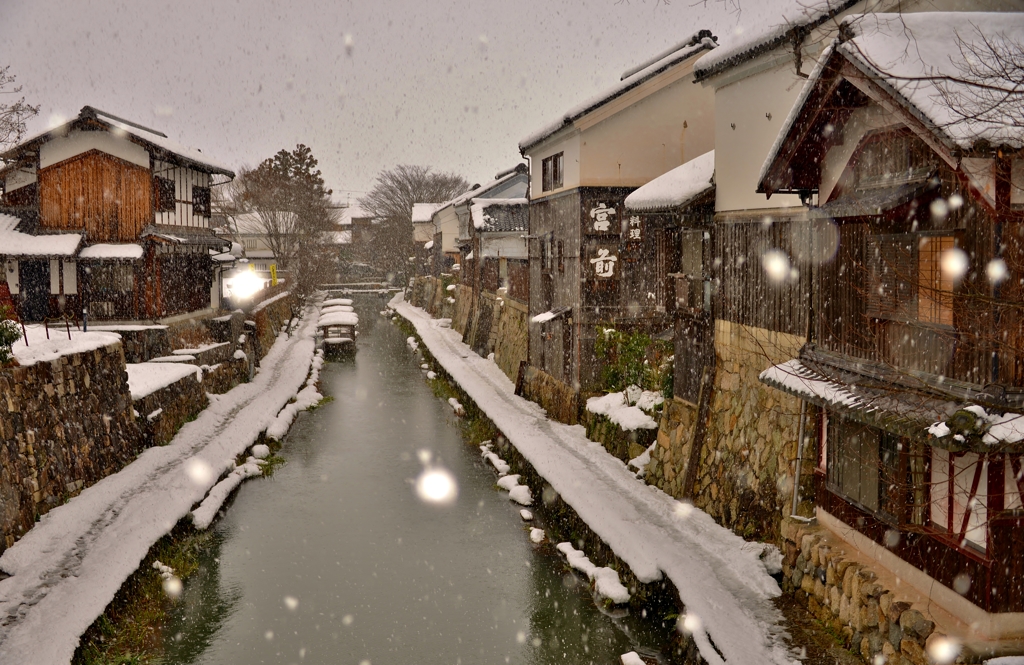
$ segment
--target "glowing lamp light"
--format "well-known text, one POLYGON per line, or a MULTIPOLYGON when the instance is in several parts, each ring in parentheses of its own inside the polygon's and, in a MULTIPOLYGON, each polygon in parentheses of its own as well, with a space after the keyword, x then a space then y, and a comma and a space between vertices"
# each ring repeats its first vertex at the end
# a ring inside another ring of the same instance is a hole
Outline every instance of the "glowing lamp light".
POLYGON ((425 470, 417 479, 415 486, 417 495, 425 502, 441 505, 448 505, 453 503, 457 497, 458 491, 456 480, 451 473, 443 469, 434 468, 425 470))

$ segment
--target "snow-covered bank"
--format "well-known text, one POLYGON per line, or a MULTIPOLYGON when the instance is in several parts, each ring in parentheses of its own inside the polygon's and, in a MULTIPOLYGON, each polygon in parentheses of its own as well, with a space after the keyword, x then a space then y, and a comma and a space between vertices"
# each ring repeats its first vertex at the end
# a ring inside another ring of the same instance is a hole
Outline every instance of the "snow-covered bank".
POLYGON ((101 613, 130 574, 137 569, 150 547, 202 500, 224 472, 235 468, 235 457, 253 443, 304 384, 313 356, 316 317, 309 311, 291 337, 281 335, 267 354, 252 382, 240 385, 223 395, 210 397, 210 406, 192 422, 184 425, 169 445, 148 449, 120 472, 103 479, 66 504, 49 511, 23 539, 0 555, 0 569, 13 576, 0 582, 0 658, 0 662, 63 665, 71 660, 80 636, 101 613))
POLYGON ((666 575, 678 589, 688 616, 700 618, 688 623, 701 654, 709 664, 790 663, 795 661, 783 642, 780 612, 769 601, 781 592, 760 558, 764 547, 749 543, 715 523, 706 513, 680 502, 641 481, 598 444, 586 439, 583 427, 563 425, 549 420, 538 405, 514 395, 514 386, 494 362, 481 357, 460 341, 457 331, 442 327, 421 309, 405 303, 399 295, 389 305, 411 322, 433 357, 561 497, 618 556, 641 582, 654 582, 666 575))

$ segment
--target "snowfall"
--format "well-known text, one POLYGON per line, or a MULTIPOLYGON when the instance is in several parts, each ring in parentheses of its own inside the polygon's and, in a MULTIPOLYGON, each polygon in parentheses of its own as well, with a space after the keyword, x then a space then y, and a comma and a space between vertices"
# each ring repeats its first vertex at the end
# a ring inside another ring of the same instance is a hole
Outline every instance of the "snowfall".
MULTIPOLYGON (((514 386, 495 363, 474 353, 455 332, 398 296, 388 305, 412 323, 433 357, 558 494, 627 565, 641 582, 652 583, 666 577, 676 586, 687 614, 681 620, 709 664, 789 664, 797 661, 785 644, 781 614, 770 601, 782 592, 770 573, 778 570, 778 552, 756 543, 749 543, 715 523, 709 515, 641 481, 623 463, 586 438, 584 427, 565 425, 549 420, 539 406, 514 394, 514 386)), ((569 552, 571 543, 561 549, 582 563, 583 553, 569 552)), ((500 470, 504 467, 487 457, 500 470)), ((486 458, 492 451, 481 449, 486 458)))
MULTIPOLYGON (((226 473, 229 484, 255 472, 259 462, 253 458, 237 468, 234 459, 256 441, 260 433, 280 421, 294 419, 294 409, 285 408, 294 396, 305 406, 319 398, 312 386, 320 362, 314 362, 315 313, 308 311, 290 336, 282 333, 265 358, 253 380, 222 395, 210 395, 210 404, 195 421, 185 424, 168 445, 146 449, 132 464, 83 491, 79 496, 47 513, 20 541, 0 555, 0 570, 11 576, 0 582, 0 662, 62 665, 70 662, 80 637, 105 608, 128 577, 137 569, 153 544, 193 510, 226 473)), ((49 360, 57 350, 31 333, 28 348, 15 349, 21 363, 49 360)), ((110 332, 75 334, 71 345, 80 350, 103 346, 118 338, 110 332)), ((223 485, 193 518, 199 526, 216 513, 228 489, 223 485)))

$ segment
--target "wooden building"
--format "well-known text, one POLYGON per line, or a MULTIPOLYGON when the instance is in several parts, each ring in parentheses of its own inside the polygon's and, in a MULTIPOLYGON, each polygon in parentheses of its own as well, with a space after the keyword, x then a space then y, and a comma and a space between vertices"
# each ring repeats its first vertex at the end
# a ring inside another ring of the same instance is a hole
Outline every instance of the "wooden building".
POLYGON ((714 92, 693 84, 692 64, 717 44, 709 31, 702 31, 623 74, 618 86, 561 115, 557 121, 521 141, 520 152, 530 160, 530 316, 529 365, 553 378, 573 394, 598 388, 599 364, 594 353, 598 324, 656 332, 670 325, 658 303, 664 301, 664 258, 677 252, 665 236, 631 224, 623 201, 637 187, 714 148, 714 92))
MULTIPOLYGON (((814 460, 816 516, 820 522, 922 593, 951 617, 943 629, 975 654, 996 655, 1022 646, 1024 623, 1024 363, 1024 132, 1012 116, 1020 106, 990 99, 982 88, 964 83, 966 54, 1024 33, 1024 14, 934 13, 855 16, 845 20, 843 34, 825 50, 784 125, 759 178, 760 192, 799 195, 810 206, 800 232, 817 257, 805 267, 810 276, 802 302, 810 336, 797 357, 766 370, 760 380, 809 404, 807 458, 814 460)), ((1001 73, 993 70, 983 84, 1001 86, 1001 73)))
POLYGON ((18 295, 20 314, 29 321, 67 314, 76 317, 84 310, 94 319, 156 319, 218 306, 215 256, 230 245, 210 231, 211 188, 235 177, 232 171, 195 150, 173 143, 164 134, 86 106, 74 120, 27 140, 0 155, 5 165, 0 171, 3 188, 0 204, 4 213, 18 221, 1 230, 8 235, 0 238, 0 258, 5 261, 5 277, 11 293, 18 295), (78 238, 72 251, 72 238, 78 238))
POLYGON ((714 172, 715 154, 713 149, 656 178, 627 196, 624 202, 629 226, 627 240, 623 253, 624 260, 635 265, 647 264, 656 278, 640 280, 634 288, 649 288, 648 297, 635 299, 658 326, 673 327, 674 357, 673 396, 693 403, 697 402, 701 381, 714 358, 713 341, 714 202, 715 196, 714 172))

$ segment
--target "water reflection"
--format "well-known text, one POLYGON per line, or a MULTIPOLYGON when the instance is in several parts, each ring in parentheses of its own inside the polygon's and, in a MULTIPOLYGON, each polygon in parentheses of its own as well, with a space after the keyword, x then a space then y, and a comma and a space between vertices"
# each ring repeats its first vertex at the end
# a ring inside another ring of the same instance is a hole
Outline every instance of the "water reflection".
POLYGON ((494 488, 494 475, 484 465, 475 446, 465 445, 450 406, 432 394, 402 332, 379 317, 375 309, 361 308, 360 350, 353 362, 327 364, 322 374, 323 390, 335 400, 298 419, 281 454, 289 461, 270 478, 246 482, 227 514, 215 527, 218 536, 199 573, 191 578, 165 632, 168 663, 523 663, 612 663, 639 644, 658 644, 661 637, 644 631, 634 617, 612 619, 595 606, 588 587, 568 571, 552 546, 532 546, 517 506, 494 488), (421 451, 429 451, 429 468, 449 471, 458 487, 457 498, 446 504, 421 501, 415 483, 425 470, 421 451))

